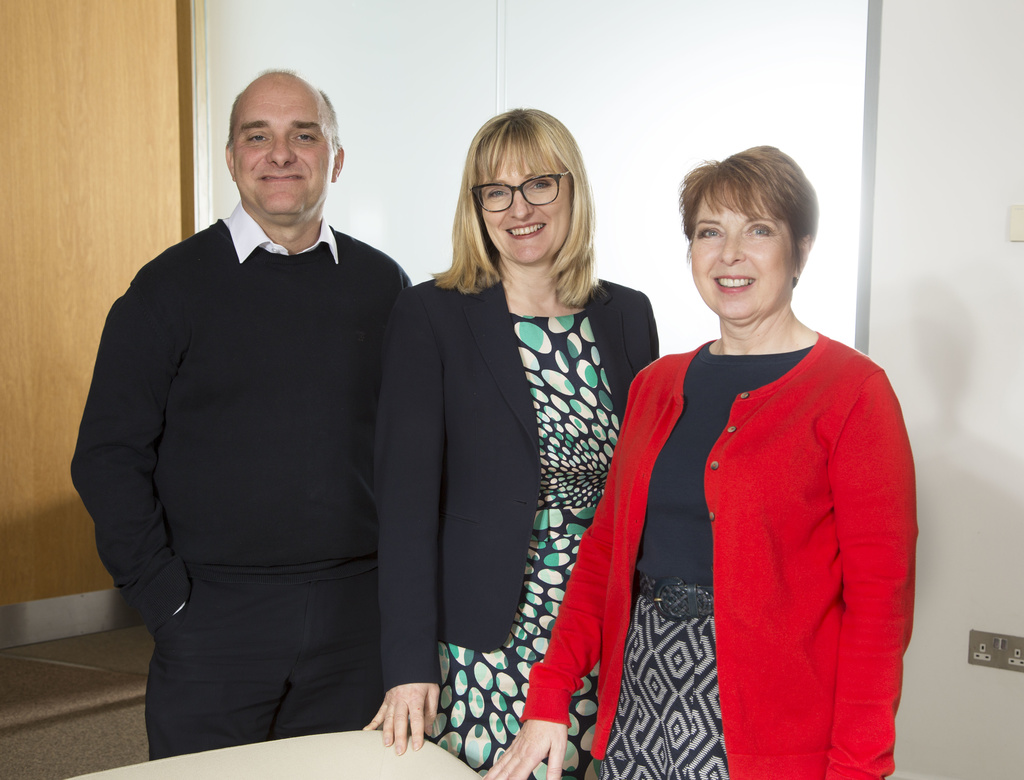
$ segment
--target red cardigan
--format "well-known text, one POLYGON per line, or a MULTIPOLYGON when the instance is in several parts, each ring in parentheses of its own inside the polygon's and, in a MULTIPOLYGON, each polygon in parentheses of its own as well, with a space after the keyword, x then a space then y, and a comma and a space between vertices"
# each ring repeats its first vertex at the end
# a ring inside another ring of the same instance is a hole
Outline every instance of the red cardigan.
MULTIPOLYGON (((777 381, 734 399, 728 424, 708 456, 704 487, 713 525, 718 672, 724 735, 731 780, 810 780, 883 777, 893 771, 894 721, 902 682, 902 657, 911 635, 916 527, 915 484, 911 451, 899 404, 883 371, 862 354, 820 335, 807 357, 777 381)), ((637 552, 642 535, 651 468, 683 409, 684 375, 696 352, 662 358, 635 378, 603 499, 584 539, 545 659, 533 667, 524 717, 567 723, 568 704, 582 677, 600 659, 599 712, 592 754, 603 758, 618 700, 637 552)))

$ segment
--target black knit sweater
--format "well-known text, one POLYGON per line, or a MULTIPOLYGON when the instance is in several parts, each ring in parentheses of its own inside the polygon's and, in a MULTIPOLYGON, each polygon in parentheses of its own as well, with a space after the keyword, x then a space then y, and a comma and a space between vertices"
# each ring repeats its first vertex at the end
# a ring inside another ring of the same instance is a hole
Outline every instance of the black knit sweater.
POLYGON ((225 223, 220 222, 162 253, 139 272, 128 291, 113 305, 105 326, 72 466, 73 481, 95 522, 99 554, 129 603, 138 608, 153 631, 188 597, 188 567, 215 566, 249 579, 321 577, 338 564, 375 555, 378 531, 372 493, 372 453, 383 334, 392 303, 409 278, 387 255, 338 232, 338 265, 325 245, 305 254, 284 257, 258 249, 240 265, 225 223))

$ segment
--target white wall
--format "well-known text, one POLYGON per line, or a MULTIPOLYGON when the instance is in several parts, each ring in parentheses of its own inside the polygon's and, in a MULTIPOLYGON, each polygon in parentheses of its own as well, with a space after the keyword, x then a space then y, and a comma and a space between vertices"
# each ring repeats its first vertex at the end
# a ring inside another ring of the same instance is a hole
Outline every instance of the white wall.
POLYGON ((1020 382, 1024 377, 1024 340, 1020 337, 1024 302, 1024 243, 1008 242, 1008 206, 1024 202, 1024 4, 1018 0, 884 0, 883 11, 869 352, 890 375, 904 408, 917 460, 921 533, 915 634, 907 657, 904 695, 898 719, 897 763, 902 771, 967 780, 1016 780, 1024 776, 1024 674, 967 665, 970 628, 1024 636, 1024 412, 1020 382))
POLYGON ((391 253, 417 282, 449 266, 451 224, 466 150, 478 127, 498 110, 520 106, 540 107, 560 118, 578 138, 593 182, 598 213, 598 271, 602 277, 644 290, 652 299, 662 335, 663 351, 682 351, 717 335, 717 322, 699 299, 690 279, 676 205, 677 187, 684 173, 700 160, 722 157, 756 144, 773 144, 795 156, 818 188, 823 214, 818 243, 795 298, 796 311, 807 324, 852 345, 855 314, 863 87, 867 0, 793 0, 768 5, 761 0, 720 0, 715 3, 667 0, 458 0, 424 3, 417 0, 306 0, 302 14, 283 12, 276 4, 246 0, 207 0, 215 217, 228 215, 238 199, 221 158, 230 101, 259 71, 273 67, 294 67, 328 92, 339 110, 347 162, 325 212, 331 224, 391 253), (325 46, 310 44, 311 26, 333 37, 325 46), (406 204, 410 192, 419 193, 413 207, 406 204))
POLYGON ((272 0, 206 0, 214 218, 227 217, 239 199, 223 160, 230 106, 235 96, 261 71, 273 68, 295 69, 328 94, 338 110, 341 140, 346 152, 343 170, 327 201, 326 215, 331 225, 393 255, 417 282, 450 263, 450 239, 455 200, 466 150, 476 128, 495 113, 495 4, 478 0, 445 0, 442 4, 413 0, 307 0, 290 8, 272 0), (413 205, 405 205, 410 193, 415 193, 413 205))
POLYGON ((507 104, 543 107, 563 120, 579 140, 593 181, 598 215, 598 256, 601 276, 639 288, 652 297, 665 351, 682 351, 718 334, 717 319, 700 300, 689 275, 677 206, 678 187, 683 174, 702 160, 722 158, 755 145, 773 144, 794 156, 817 187, 823 214, 818 241, 795 297, 796 312, 808 325, 852 345, 855 305, 867 3, 863 0, 766 2, 762 0, 602 2, 509 1, 507 104), (552 65, 541 65, 541 40, 559 40, 558 54, 552 65), (538 17, 550 33, 537 33, 538 17))

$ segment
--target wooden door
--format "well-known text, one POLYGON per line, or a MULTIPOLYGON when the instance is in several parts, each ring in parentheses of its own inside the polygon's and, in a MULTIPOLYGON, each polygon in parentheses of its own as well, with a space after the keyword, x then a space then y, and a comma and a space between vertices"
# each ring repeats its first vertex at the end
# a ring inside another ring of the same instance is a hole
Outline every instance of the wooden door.
POLYGON ((71 484, 69 466, 105 314, 141 265, 181 238, 191 220, 191 145, 190 122, 191 58, 188 4, 179 0, 1 0, 0 5, 0 140, 0 312, 0 605, 110 588, 111 582, 95 552, 92 523, 71 484), (183 219, 183 170, 186 211, 183 219))

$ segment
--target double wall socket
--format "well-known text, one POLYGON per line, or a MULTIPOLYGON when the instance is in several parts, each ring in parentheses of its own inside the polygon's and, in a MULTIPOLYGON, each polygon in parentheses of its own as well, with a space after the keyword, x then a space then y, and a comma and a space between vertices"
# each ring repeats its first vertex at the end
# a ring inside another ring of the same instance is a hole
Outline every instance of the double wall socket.
POLYGON ((1015 671, 1024 672, 1024 638, 990 632, 971 630, 968 659, 969 664, 984 666, 1015 671))

